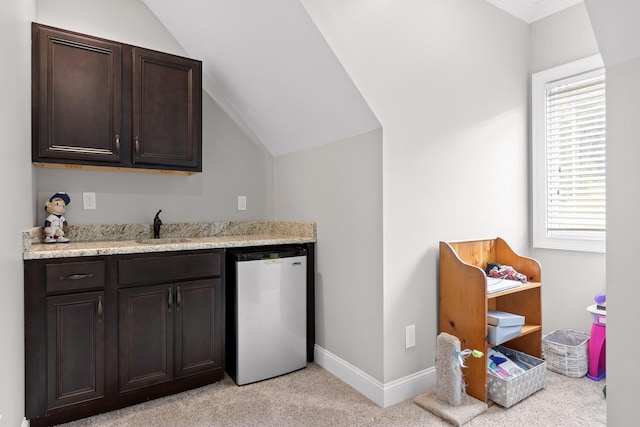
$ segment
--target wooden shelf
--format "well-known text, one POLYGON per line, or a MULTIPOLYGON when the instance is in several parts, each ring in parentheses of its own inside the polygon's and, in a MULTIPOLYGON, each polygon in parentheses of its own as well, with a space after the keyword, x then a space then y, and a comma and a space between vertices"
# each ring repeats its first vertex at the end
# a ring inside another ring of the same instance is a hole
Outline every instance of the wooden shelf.
POLYGON ((539 331, 541 331, 542 327, 541 325, 535 325, 525 324, 522 329, 522 333, 519 335, 522 336, 539 331))
MULTIPOLYGON (((449 242, 440 242, 439 330, 455 336, 460 340, 462 349, 477 349, 485 352, 493 346, 488 341, 487 310, 497 310, 525 316, 525 323, 519 336, 502 344, 508 347, 538 357, 542 357, 541 280, 540 264, 534 259, 523 257, 515 253, 502 238, 495 239, 449 242), (485 269, 488 262, 508 265, 527 276, 528 281, 517 287, 490 294, 486 293, 486 280, 485 269)), ((463 370, 464 379, 467 384, 466 390, 468 394, 482 401, 487 401, 487 364, 485 358, 470 358, 465 361, 468 367, 463 370)))
POLYGON ((505 295, 516 293, 524 291, 535 288, 541 287, 541 283, 537 282, 524 282, 521 286, 490 294, 487 294, 487 299, 493 299, 501 297, 505 295))

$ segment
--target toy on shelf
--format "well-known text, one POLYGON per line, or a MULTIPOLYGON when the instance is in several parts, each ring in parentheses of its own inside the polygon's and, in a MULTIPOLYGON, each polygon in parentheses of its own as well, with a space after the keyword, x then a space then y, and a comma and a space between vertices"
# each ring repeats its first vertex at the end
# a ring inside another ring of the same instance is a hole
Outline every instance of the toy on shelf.
POLYGON ((69 239, 65 235, 68 231, 68 224, 63 214, 70 203, 70 198, 65 192, 56 192, 45 204, 45 210, 49 215, 46 217, 43 230, 44 238, 44 243, 68 243, 69 239))

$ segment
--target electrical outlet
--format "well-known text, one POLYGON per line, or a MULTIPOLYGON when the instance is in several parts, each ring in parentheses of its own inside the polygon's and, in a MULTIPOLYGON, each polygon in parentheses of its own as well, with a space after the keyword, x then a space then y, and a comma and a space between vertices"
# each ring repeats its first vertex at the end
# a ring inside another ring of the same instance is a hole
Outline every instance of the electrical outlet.
POLYGON ((238 210, 245 210, 247 209, 246 200, 246 196, 238 196, 238 210))
POLYGON ((96 198, 96 193, 94 192, 83 192, 83 209, 86 210, 93 210, 97 209, 96 198))
POLYGON ((406 327, 406 349, 410 348, 415 347, 416 343, 415 326, 416 325, 411 325, 406 327))

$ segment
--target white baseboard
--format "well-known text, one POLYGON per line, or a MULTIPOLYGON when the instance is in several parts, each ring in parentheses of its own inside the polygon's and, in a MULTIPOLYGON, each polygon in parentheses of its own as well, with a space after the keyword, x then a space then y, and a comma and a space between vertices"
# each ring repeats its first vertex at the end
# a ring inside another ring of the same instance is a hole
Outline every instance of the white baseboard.
POLYGON ((319 346, 315 344, 314 351, 314 359, 316 363, 349 385, 381 407, 387 407, 414 397, 436 386, 436 372, 435 367, 429 368, 391 382, 384 384, 369 375, 361 370, 319 346))

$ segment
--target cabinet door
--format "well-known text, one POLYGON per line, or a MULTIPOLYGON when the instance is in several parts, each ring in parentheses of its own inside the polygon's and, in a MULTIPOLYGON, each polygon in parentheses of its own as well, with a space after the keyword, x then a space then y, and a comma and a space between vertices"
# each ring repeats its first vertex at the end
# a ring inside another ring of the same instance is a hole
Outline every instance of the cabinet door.
POLYGON ((223 367, 223 351, 222 347, 223 337, 223 308, 221 279, 217 278, 176 284, 175 299, 175 349, 176 377, 184 376, 223 367))
POLYGON ((33 24, 33 53, 33 143, 32 156, 34 162, 50 162, 81 163, 89 161, 116 162, 120 160, 120 143, 122 119, 121 102, 121 48, 119 44, 87 36, 62 31, 33 24))
POLYGON ((47 408, 51 409, 104 397, 105 393, 105 323, 103 317, 104 292, 92 292, 88 293, 46 297, 47 311, 47 408))
POLYGON ((201 129, 202 125, 201 110, 201 62, 145 49, 132 47, 133 73, 133 163, 140 165, 160 165, 182 169, 191 168, 195 171, 201 171, 201 129))
POLYGON ((140 287, 126 288, 118 290, 119 332, 119 366, 120 390, 125 391, 173 380, 173 313, 174 307, 173 287, 169 285, 155 285, 140 287))

